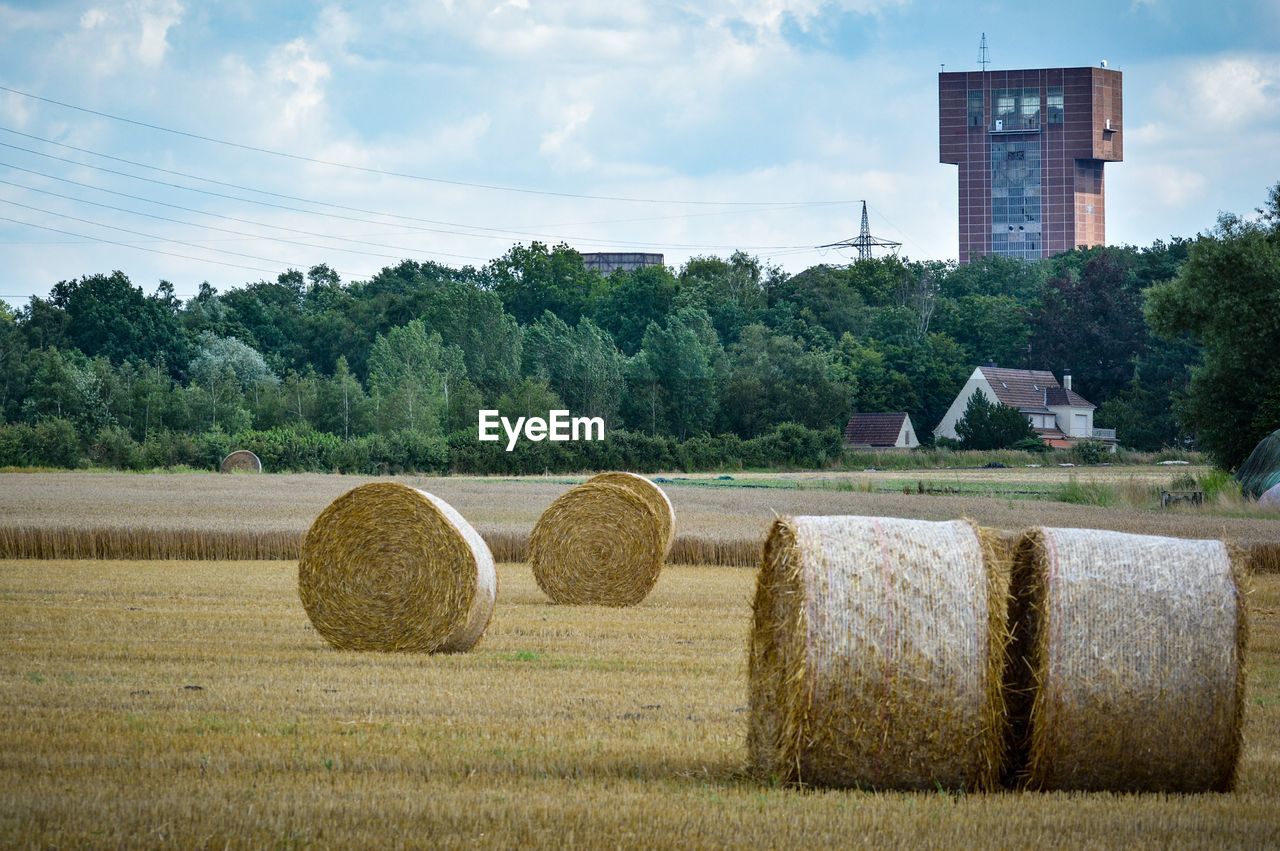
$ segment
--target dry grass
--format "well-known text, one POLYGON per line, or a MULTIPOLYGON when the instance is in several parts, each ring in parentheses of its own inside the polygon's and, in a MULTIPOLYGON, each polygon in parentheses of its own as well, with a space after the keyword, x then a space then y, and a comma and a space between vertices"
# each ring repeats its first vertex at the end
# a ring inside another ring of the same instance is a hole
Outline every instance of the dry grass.
POLYGON ((470 655, 426 657, 332 651, 310 628, 295 596, 295 565, 285 562, 23 562, 0 562, 0 696, 8 712, 0 733, 0 846, 351 847, 415 846, 456 847, 772 847, 862 844, 893 847, 1268 846, 1280 835, 1280 577, 1257 581, 1243 762, 1237 791, 1230 795, 986 794, 815 792, 761 786, 744 778, 750 572, 715 568, 668 568, 644 604, 626 610, 548 605, 525 567, 500 566, 503 594, 484 642, 470 655))
MULTIPOLYGON (((678 535, 669 562, 680 563, 701 552, 736 552, 742 541, 750 543, 754 564, 759 544, 775 516, 842 514, 890 516, 943 521, 968 516, 987 528, 1016 529, 1039 525, 1097 528, 1177 537, 1226 538, 1243 544, 1280 543, 1279 516, 1225 516, 1211 512, 1151 510, 1124 506, 1107 507, 994 497, 797 489, 695 486, 676 482, 663 487, 675 507, 678 535)), ((221 476, 209 474, 157 474, 43 473, 0 477, 0 528, 21 526, 114 529, 199 530, 202 535, 259 534, 288 531, 299 537, 328 503, 351 488, 374 478, 315 474, 252 476, 221 476)), ((499 560, 523 560, 524 540, 545 508, 571 486, 570 480, 530 477, 521 479, 400 477, 396 480, 427 491, 449 502, 483 534, 499 560)), ((1057 475, 1065 483, 1071 470, 992 470, 956 471, 978 475, 1057 475)), ((1139 468, 1098 468, 1116 475, 1139 468)), ((1166 468, 1159 468, 1165 480, 1171 475, 1166 468)), ((280 554, 296 558, 296 550, 280 554)))

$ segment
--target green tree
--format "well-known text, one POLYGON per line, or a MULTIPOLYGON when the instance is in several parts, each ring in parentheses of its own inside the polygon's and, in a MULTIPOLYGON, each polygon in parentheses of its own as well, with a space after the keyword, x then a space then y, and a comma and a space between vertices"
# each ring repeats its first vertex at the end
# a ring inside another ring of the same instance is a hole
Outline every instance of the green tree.
POLYGON ((614 341, 623 353, 634 354, 639 348, 649 322, 662 322, 670 311, 678 290, 677 279, 666 266, 647 266, 631 271, 615 271, 604 283, 602 290, 594 305, 594 315, 596 323, 611 334, 614 341))
POLYGON ((829 351, 823 350, 808 350, 795 338, 771 333, 764 325, 754 324, 744 328, 738 342, 731 347, 728 360, 729 364, 721 399, 721 410, 725 425, 740 436, 753 437, 764 433, 778 423, 791 422, 818 429, 830 427, 847 419, 850 406, 851 387, 840 380, 829 351))
POLYGON ((369 356, 370 384, 380 431, 402 429, 440 435, 450 403, 450 392, 466 374, 462 354, 456 347, 445 347, 438 332, 428 332, 422 321, 416 320, 377 337, 369 356))
POLYGON ((1037 437, 1026 416, 1014 409, 1001 403, 992 403, 980 390, 976 390, 967 403, 965 412, 956 425, 956 432, 964 449, 985 450, 1008 448, 1021 440, 1037 437))
POLYGON ((61 281, 52 288, 50 302, 51 306, 66 312, 65 341, 90 357, 101 355, 116 363, 131 359, 147 361, 162 360, 174 369, 185 365, 187 342, 176 314, 171 285, 162 289, 154 296, 146 296, 140 287, 135 287, 122 272, 117 271, 109 275, 94 275, 71 281, 61 281))
POLYGON ((1096 248, 1066 253, 1053 260, 1059 270, 1043 286, 1040 303, 1031 314, 1031 359, 1035 368, 1058 370, 1069 367, 1082 387, 1088 388, 1092 402, 1103 403, 1128 385, 1132 379, 1134 358, 1145 348, 1148 333, 1142 318, 1142 297, 1135 253, 1132 249, 1096 248))
POLYGON ((369 399, 358 379, 351 373, 345 356, 339 355, 333 376, 320 382, 317 389, 316 428, 348 439, 355 435, 365 434, 369 429, 369 399))
POLYGON ((1175 338, 1186 333, 1203 347, 1202 362, 1194 368, 1186 400, 1178 409, 1185 427, 1194 432, 1200 445, 1225 469, 1235 469, 1262 438, 1280 426, 1280 183, 1271 189, 1259 221, 1248 221, 1227 213, 1221 216, 1215 232, 1191 245, 1186 262, 1173 280, 1151 287, 1146 294, 1146 318, 1156 333, 1175 338))
POLYGON ((632 389, 628 420, 633 426, 653 434, 664 433, 683 440, 690 436, 707 432, 715 418, 717 405, 717 365, 724 357, 708 314, 703 311, 685 308, 673 314, 663 327, 651 322, 645 333, 640 351, 628 364, 627 377, 632 389))
POLYGON ((525 375, 544 379, 552 391, 564 402, 575 415, 600 416, 611 426, 625 390, 624 376, 625 360, 607 333, 587 319, 580 320, 575 329, 549 311, 526 329, 524 341, 525 375))
POLYGON ((548 310, 568 323, 575 324, 587 308, 601 281, 599 274, 585 268, 581 255, 569 246, 561 244, 549 249, 542 243, 535 241, 528 246, 515 245, 502 257, 491 262, 487 268, 493 290, 499 296, 506 311, 522 324, 528 324, 548 310))

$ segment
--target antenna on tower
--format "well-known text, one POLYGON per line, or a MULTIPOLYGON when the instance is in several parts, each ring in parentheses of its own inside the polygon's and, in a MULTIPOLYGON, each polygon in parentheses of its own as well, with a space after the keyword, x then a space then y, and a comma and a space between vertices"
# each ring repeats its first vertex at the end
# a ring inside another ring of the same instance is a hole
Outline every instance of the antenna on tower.
POLYGON ((981 37, 978 55, 978 63, 984 73, 991 61, 985 33, 984 31, 981 37))
POLYGON ((870 232, 866 200, 862 200, 861 220, 860 229, 858 237, 816 247, 821 248, 852 248, 857 250, 857 261, 872 260, 874 248, 887 248, 895 257, 902 243, 889 240, 874 236, 870 232))

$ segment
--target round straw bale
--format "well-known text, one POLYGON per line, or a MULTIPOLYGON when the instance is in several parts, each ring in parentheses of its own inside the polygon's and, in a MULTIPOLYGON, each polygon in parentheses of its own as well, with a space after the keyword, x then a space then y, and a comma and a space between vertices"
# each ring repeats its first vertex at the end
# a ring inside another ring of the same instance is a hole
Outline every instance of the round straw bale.
POLYGON ((886 517, 786 517, 776 520, 766 540, 755 596, 749 655, 749 767, 758 777, 805 784, 884 789, 990 789, 998 784, 1005 746, 1003 674, 1006 659, 1009 555, 995 543, 997 534, 963 521, 933 522, 886 517))
POLYGON ((1032 697, 1021 778, 1032 789, 1138 791, 1227 791, 1233 786, 1241 744, 1245 645, 1247 630, 1243 560, 1219 541, 1173 539, 1094 530, 1030 529, 1019 548, 1014 581, 1018 598, 1028 600, 1017 631, 1029 635, 1027 669, 1032 697))
POLYGON ((336 499, 320 514, 304 538, 299 565, 299 594, 314 628, 335 648, 351 650, 451 652, 468 650, 480 639, 492 614, 498 582, 490 551, 475 529, 448 504, 428 493, 398 483, 378 482, 359 486, 336 499))
POLYGON ((593 481, 577 486, 558 497, 539 518, 530 538, 530 563, 537 583, 555 603, 627 606, 641 602, 657 582, 666 549, 661 518, 650 497, 638 495, 635 487, 593 481))
POLYGON ((251 451, 242 449, 233 451, 224 458, 220 465, 220 473, 244 472, 261 473, 263 468, 259 457, 251 451))
POLYGON ((664 558, 669 553, 674 539, 675 523, 675 515, 673 506, 665 491, 650 479, 633 473, 617 471, 602 473, 592 477, 589 482, 616 484, 630 489, 653 507, 658 516, 665 544, 663 552, 664 558))

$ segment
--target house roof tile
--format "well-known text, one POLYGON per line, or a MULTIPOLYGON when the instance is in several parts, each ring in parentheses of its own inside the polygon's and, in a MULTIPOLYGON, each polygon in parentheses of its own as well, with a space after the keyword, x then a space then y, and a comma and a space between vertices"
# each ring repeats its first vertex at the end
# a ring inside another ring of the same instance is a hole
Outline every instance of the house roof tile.
POLYGON ((1020 410, 1039 410, 1049 405, 1060 406, 1096 407, 1073 391, 1064 389, 1051 372, 1044 370, 1025 370, 983 366, 980 370, 989 383, 1001 403, 1020 410))
POLYGON ((906 412, 896 412, 892 413, 855 413, 849 420, 844 433, 845 443, 883 447, 892 447, 896 445, 904 421, 907 417, 906 412))

